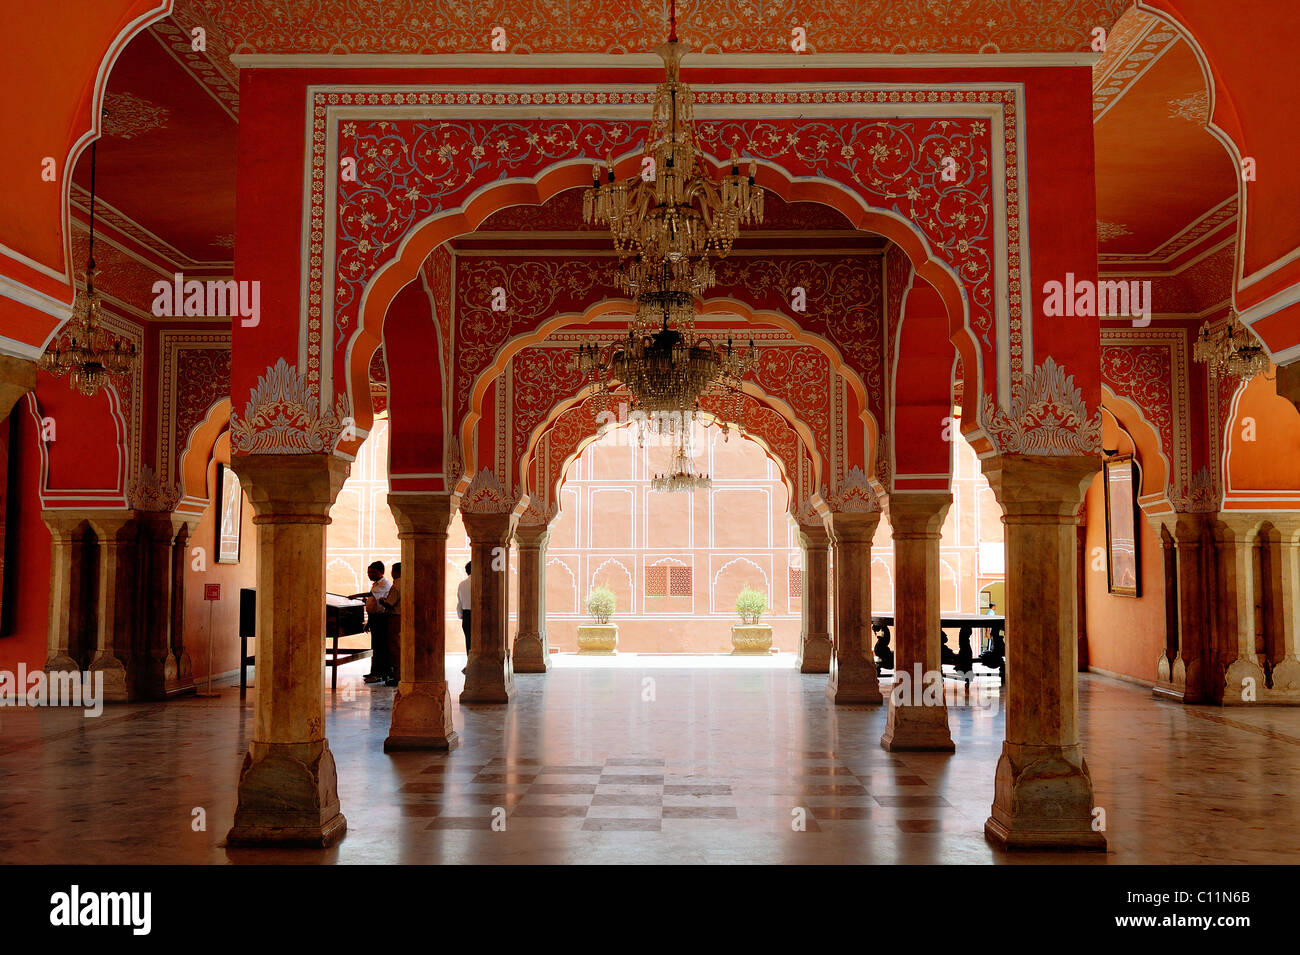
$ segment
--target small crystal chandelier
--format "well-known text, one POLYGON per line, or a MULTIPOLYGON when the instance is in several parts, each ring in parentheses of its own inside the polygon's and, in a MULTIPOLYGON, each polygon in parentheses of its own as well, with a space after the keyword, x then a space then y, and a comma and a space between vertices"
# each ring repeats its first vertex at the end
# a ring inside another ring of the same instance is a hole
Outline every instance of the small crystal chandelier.
POLYGON ((651 491, 668 493, 689 492, 699 489, 709 489, 712 485, 710 476, 696 473, 686 429, 683 429, 674 454, 672 472, 665 474, 656 474, 651 481, 651 491))
POLYGON ((38 367, 56 378, 68 374, 70 386, 88 398, 109 383, 110 376, 124 376, 132 370, 137 356, 136 346, 112 332, 102 324, 101 301, 93 283, 97 272, 94 255, 96 144, 92 143, 89 241, 87 265, 84 275, 85 288, 77 291, 71 318, 56 340, 51 343, 39 360, 38 367))
POLYGON ((1271 366, 1270 358, 1252 331, 1243 324, 1236 312, 1232 311, 1225 322, 1213 327, 1208 320, 1201 326, 1193 350, 1193 360, 1207 365, 1211 373, 1225 377, 1239 377, 1247 380, 1268 371, 1271 366))

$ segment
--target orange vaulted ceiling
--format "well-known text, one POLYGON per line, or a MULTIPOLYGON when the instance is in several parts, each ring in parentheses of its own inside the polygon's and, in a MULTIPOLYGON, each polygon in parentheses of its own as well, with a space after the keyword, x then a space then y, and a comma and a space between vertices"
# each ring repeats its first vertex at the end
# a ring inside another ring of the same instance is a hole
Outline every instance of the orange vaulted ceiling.
POLYGON ((1204 81, 1193 51, 1184 40, 1176 40, 1100 113, 1093 132, 1097 169, 1097 214, 1099 225, 1099 250, 1105 254, 1148 254, 1215 206, 1236 194, 1235 166, 1223 147, 1206 129, 1208 102, 1204 81))
MULTIPOLYGON (((120 56, 109 79, 105 100, 104 134, 97 144, 97 192, 101 198, 186 256, 197 261, 230 261, 232 254, 235 214, 236 150, 237 124, 187 71, 183 69, 150 31, 140 33, 120 56)), ((88 190, 90 165, 88 150, 76 169, 75 183, 88 190)))

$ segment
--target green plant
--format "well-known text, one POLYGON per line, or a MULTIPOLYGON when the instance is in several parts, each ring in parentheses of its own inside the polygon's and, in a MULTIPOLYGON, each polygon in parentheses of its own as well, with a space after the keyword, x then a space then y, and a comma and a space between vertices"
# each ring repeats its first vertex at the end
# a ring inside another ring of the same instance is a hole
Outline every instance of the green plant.
POLYGON ((764 592, 745 586, 740 592, 736 601, 736 609, 741 618, 743 624, 757 624, 761 616, 768 608, 768 598, 764 592))
POLYGON ((590 591, 586 600, 586 606, 588 611, 598 624, 608 624, 616 609, 616 596, 610 588, 603 586, 597 586, 590 591))

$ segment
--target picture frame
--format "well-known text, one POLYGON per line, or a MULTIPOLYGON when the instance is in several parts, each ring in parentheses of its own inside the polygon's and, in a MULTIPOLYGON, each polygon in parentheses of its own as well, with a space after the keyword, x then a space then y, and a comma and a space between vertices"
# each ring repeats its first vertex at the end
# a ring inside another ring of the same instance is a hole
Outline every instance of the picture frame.
POLYGON ((242 488, 237 474, 225 464, 217 463, 216 493, 217 511, 215 516, 216 560, 217 564, 237 564, 240 560, 242 520, 242 488))
POLYGON ((1105 462, 1103 471, 1105 499, 1108 592, 1114 596, 1141 597, 1141 524, 1138 494, 1141 484, 1140 468, 1133 454, 1113 456, 1105 462))

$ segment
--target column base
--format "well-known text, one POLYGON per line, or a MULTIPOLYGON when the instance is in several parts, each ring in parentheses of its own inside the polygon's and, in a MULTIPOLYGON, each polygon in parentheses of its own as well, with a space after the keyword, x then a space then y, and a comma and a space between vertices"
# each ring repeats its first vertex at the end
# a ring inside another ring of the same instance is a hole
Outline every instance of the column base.
POLYGON ((985 835, 988 840, 1007 850, 1061 849, 1106 850, 1105 834, 1093 829, 1094 792, 1081 746, 1019 745, 1004 742, 995 777, 995 796, 990 817, 985 823, 985 835))
POLYGON ((801 640, 798 660, 800 673, 828 673, 832 652, 832 642, 829 634, 805 634, 801 640))
POLYGON ((825 695, 837 704, 878 704, 884 701, 880 690, 878 677, 874 667, 862 666, 846 667, 841 663, 832 668, 825 695))
POLYGON ((1300 659, 1294 658, 1288 658, 1279 662, 1274 668, 1272 673, 1273 687, 1274 692, 1300 692, 1300 659))
POLYGON ((134 698, 125 665, 114 655, 107 653, 101 653, 91 662, 90 671, 92 675, 98 672, 103 672, 103 699, 107 702, 127 702, 134 698))
POLYGON ((1185 696, 1186 674, 1186 669, 1180 656, 1175 656, 1172 664, 1166 654, 1162 652, 1157 659, 1157 680, 1153 688, 1153 697, 1177 702, 1181 702, 1185 696))
POLYGON ((169 654, 166 662, 165 683, 164 689, 166 696, 170 697, 192 693, 196 691, 193 676, 192 664, 188 652, 183 652, 178 659, 174 654, 169 654))
POLYGON ((384 752, 418 750, 451 751, 459 745, 459 738, 453 727, 448 686, 447 682, 400 682, 395 695, 390 733, 384 744, 384 752))
POLYGON ((955 745, 951 737, 946 706, 897 705, 891 697, 885 730, 880 741, 883 749, 893 752, 907 751, 920 752, 955 752, 955 745))
POLYGON ((1265 694, 1265 683, 1266 679, 1263 669, 1255 660, 1239 657, 1230 664, 1225 672, 1222 695, 1222 706, 1251 705, 1261 701, 1265 694))
POLYGON ((335 764, 326 739, 316 743, 251 743, 241 768, 234 825, 226 837, 228 847, 267 846, 324 848, 337 844, 346 833, 346 818, 340 813, 335 764))
POLYGON ((513 669, 508 655, 505 660, 485 658, 477 654, 472 654, 468 660, 465 685, 459 698, 460 703, 508 703, 517 694, 513 682, 513 669))
POLYGON ((72 672, 81 673, 81 668, 80 664, 69 656, 60 654, 47 657, 47 658, 41 669, 48 674, 55 672, 72 672))
POLYGON ((547 642, 544 634, 520 632, 516 635, 513 646, 513 669, 515 673, 544 673, 549 671, 550 663, 547 642))

